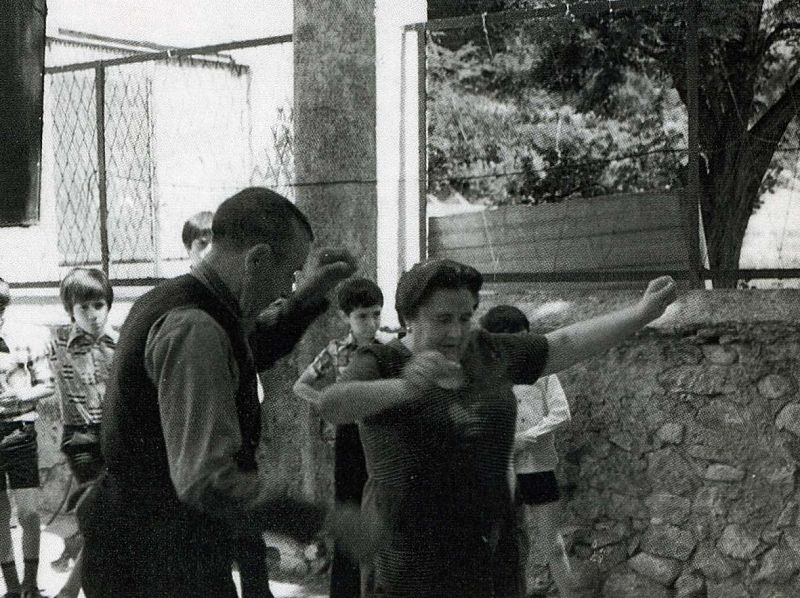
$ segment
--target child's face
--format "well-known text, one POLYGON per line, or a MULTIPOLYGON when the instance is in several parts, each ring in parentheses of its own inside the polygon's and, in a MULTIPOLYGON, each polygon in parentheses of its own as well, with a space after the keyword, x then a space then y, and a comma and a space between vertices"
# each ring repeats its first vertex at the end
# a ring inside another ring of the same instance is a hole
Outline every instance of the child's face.
POLYGON ((101 334, 105 327, 108 316, 109 308, 105 299, 94 299, 73 305, 72 316, 77 326, 90 335, 97 337, 101 334))
POLYGON ((193 240, 188 250, 190 261, 193 268, 197 266, 208 251, 211 244, 211 236, 210 234, 204 235, 193 240))
POLYGON ((342 320, 348 324, 353 335, 359 344, 368 343, 373 341, 376 333, 380 327, 381 314, 382 308, 380 304, 367 307, 358 307, 354 309, 348 314, 340 313, 342 320))

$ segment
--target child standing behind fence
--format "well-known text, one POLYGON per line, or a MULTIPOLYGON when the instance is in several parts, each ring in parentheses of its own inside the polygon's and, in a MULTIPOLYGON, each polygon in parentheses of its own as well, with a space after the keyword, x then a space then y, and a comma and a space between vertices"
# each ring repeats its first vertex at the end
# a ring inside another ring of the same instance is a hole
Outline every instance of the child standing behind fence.
MULTIPOLYGON (((528 513, 532 518, 537 531, 536 543, 547 559, 548 565, 561 597, 571 596, 577 586, 558 526, 558 512, 559 488, 554 471, 558 460, 554 442, 554 430, 570 421, 571 417, 566 397, 557 376, 551 375, 540 379, 533 385, 514 385, 513 391, 517 399, 517 415, 513 454, 513 463, 516 476, 518 502, 522 504, 517 512, 516 532, 519 555, 519 581, 522 596, 527 595, 527 564, 530 548, 526 522, 528 513)), ((490 309, 480 320, 481 327, 493 333, 529 334, 529 322, 524 313, 514 306, 502 305, 490 309)))
MULTIPOLYGON (((71 322, 54 329, 50 344, 49 357, 57 395, 59 399, 63 426, 61 445, 74 479, 82 486, 98 478, 103 465, 100 443, 100 433, 106 384, 119 335, 108 324, 108 316, 113 300, 113 290, 105 274, 98 269, 76 268, 69 272, 60 285, 60 298, 71 322)), ((53 565, 67 567, 70 556, 75 557, 75 565, 59 594, 58 598, 77 598, 81 587, 82 561, 82 538, 77 534, 65 540, 65 552, 53 565)))
MULTIPOLYGON (((343 283, 337 295, 340 318, 350 327, 345 338, 332 340, 328 345, 304 371, 293 387, 296 395, 313 404, 319 403, 320 391, 311 386, 327 378, 338 379, 360 346, 376 343, 376 334, 379 330, 383 299, 382 291, 373 281, 363 278, 353 278, 343 283)), ((334 475, 335 497, 337 501, 361 503, 362 495, 367 478, 366 464, 357 424, 337 425, 335 436, 335 456, 334 475)), ((330 582, 330 598, 356 598, 361 594, 360 569, 359 563, 353 561, 337 546, 334 550, 330 582)))
POLYGON ((212 241, 212 230, 213 212, 209 211, 201 211, 188 218, 182 227, 182 241, 190 260, 192 269, 200 262, 209 249, 212 241))
POLYGON ((37 402, 53 393, 47 366, 45 343, 34 343, 31 330, 13 332, 4 330, 6 308, 11 301, 9 285, 0 277, 0 564, 8 598, 41 598, 37 583, 39 563, 40 519, 38 512, 39 492, 38 444, 35 426, 37 402), (23 580, 19 580, 10 527, 11 509, 10 494, 17 506, 17 520, 22 530, 22 549, 24 565, 23 580))

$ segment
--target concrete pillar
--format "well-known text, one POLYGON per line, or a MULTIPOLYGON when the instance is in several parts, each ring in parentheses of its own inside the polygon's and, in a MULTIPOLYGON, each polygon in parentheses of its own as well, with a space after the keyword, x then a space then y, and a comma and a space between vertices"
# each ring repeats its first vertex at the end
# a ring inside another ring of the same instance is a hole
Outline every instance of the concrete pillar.
MULTIPOLYGON (((296 204, 309 216, 319 244, 344 245, 354 252, 360 260, 360 274, 375 278, 377 263, 377 209, 375 136, 376 124, 375 53, 375 21, 373 0, 294 0, 294 152, 296 179, 296 204)), ((307 413, 302 464, 304 494, 318 498, 330 496, 332 448, 320 439, 320 419, 306 408, 299 413, 307 413)), ((331 310, 327 319, 323 319, 308 332, 298 351, 298 366, 302 369, 332 338, 346 332, 336 321, 335 311, 331 310)))

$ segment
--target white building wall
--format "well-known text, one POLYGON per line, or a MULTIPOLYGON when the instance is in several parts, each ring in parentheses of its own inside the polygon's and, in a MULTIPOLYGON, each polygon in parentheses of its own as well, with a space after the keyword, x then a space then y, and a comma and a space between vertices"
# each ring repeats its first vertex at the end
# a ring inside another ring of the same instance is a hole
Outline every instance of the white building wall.
POLYGON ((378 218, 377 279, 385 298, 383 323, 391 326, 398 324, 394 306, 394 293, 400 274, 420 260, 419 217, 420 211, 419 180, 418 92, 417 31, 404 32, 403 25, 425 22, 427 18, 427 0, 408 0, 404 2, 377 0, 376 5, 377 168, 378 218))

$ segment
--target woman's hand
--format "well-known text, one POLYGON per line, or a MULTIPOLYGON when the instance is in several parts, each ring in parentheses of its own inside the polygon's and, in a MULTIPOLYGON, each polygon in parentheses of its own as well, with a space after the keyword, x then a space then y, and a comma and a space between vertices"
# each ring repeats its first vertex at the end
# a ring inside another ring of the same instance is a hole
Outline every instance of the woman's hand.
POLYGON ((663 276, 650 281, 648 286, 639 302, 639 308, 644 318, 649 322, 656 319, 662 315, 666 309, 677 297, 677 287, 675 281, 669 276, 663 276))
POLYGON ((413 387, 421 389, 436 387, 447 389, 455 389, 461 387, 464 383, 464 376, 463 369, 459 363, 449 360, 437 351, 425 351, 413 356, 403 370, 403 377, 406 382, 413 387))

